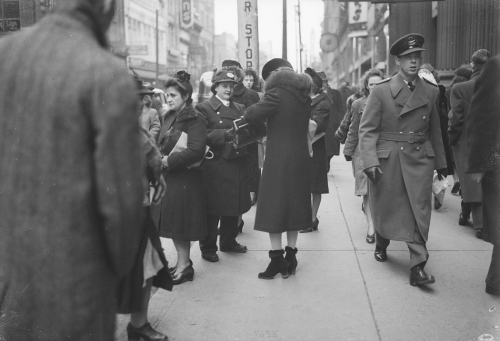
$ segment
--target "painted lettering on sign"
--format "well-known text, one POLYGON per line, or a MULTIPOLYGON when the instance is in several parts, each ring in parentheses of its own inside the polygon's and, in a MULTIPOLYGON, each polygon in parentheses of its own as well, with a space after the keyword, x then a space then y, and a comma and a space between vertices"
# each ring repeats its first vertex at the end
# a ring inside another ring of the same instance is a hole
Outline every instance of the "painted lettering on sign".
POLYGON ((258 72, 259 72, 259 67, 258 63, 259 59, 258 40, 258 33, 257 0, 238 0, 238 15, 239 37, 238 41, 239 59, 240 64, 245 68, 251 68, 258 72))
POLYGON ((190 28, 193 24, 193 11, 192 0, 182 0, 181 6, 181 26, 184 28, 190 28))

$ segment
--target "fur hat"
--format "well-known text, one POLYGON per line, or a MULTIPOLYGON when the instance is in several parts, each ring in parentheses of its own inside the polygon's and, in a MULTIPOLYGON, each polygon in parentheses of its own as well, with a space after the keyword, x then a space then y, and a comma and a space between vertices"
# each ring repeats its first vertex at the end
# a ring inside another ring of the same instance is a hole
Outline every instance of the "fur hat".
POLYGON ((234 60, 224 60, 222 63, 222 67, 235 66, 241 69, 242 69, 242 68, 239 62, 234 60))
POLYGON ((267 62, 264 66, 262 70, 262 76, 265 81, 270 76, 271 72, 279 68, 280 67, 287 67, 293 69, 292 65, 286 60, 281 58, 274 58, 267 62))

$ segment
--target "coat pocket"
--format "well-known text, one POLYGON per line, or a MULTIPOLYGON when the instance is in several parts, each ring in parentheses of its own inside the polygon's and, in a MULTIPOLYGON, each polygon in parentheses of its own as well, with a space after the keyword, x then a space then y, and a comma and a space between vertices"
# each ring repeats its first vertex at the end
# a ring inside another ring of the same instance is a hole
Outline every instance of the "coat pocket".
POLYGON ((432 147, 426 147, 427 156, 430 158, 434 158, 435 156, 435 155, 434 151, 432 147))
POLYGON ((391 150, 389 149, 381 149, 376 151, 377 155, 377 158, 382 159, 388 158, 391 152, 391 150))

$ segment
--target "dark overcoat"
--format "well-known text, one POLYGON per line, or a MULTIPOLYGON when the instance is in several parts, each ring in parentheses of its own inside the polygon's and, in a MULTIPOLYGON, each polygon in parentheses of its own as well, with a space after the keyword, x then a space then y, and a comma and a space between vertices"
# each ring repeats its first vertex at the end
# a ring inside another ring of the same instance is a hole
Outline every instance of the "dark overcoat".
POLYGON ((212 96, 210 99, 197 105, 196 109, 203 114, 207 122, 207 144, 211 149, 214 154, 214 158, 205 160, 202 173, 203 177, 204 193, 206 204, 206 210, 208 214, 222 216, 237 216, 245 213, 250 209, 251 205, 249 182, 249 170, 248 165, 249 159, 245 148, 240 148, 238 152, 241 156, 230 159, 224 158, 224 152, 226 148, 230 148, 230 144, 226 140, 226 130, 233 128, 233 121, 242 117, 245 109, 243 105, 230 101, 229 107, 225 106, 216 96, 212 96))
POLYGON ((359 135, 360 151, 364 169, 379 165, 384 174, 383 179, 375 185, 370 181, 368 190, 375 228, 380 235, 388 239, 412 242, 417 227, 425 241, 427 241, 431 215, 431 204, 433 173, 434 169, 447 168, 437 110, 438 98, 438 87, 417 77, 414 92, 410 90, 401 76, 397 75, 378 83, 368 98, 361 120, 359 135), (394 141, 398 135, 411 132, 425 134, 421 141, 412 143, 408 141, 420 141, 416 136, 404 141, 394 141))
POLYGON ((200 166, 190 168, 186 168, 204 158, 206 146, 206 123, 203 115, 195 111, 192 106, 188 105, 178 113, 170 111, 165 116, 159 136, 158 144, 162 146, 170 134, 180 131, 188 135, 187 148, 180 152, 174 152, 168 158, 168 168, 164 168, 163 172, 167 185, 167 190, 159 205, 152 205, 153 220, 159 228, 160 236, 183 241, 194 241, 203 239, 206 234, 206 225, 205 204, 203 192, 202 170, 200 166))
POLYGON ((22 31, 0 40, 0 153, 2 160, 0 164, 0 283, 8 288, 0 324, 0 334, 8 341, 71 340, 107 341, 114 340, 117 281, 129 272, 136 256, 142 231, 142 205, 144 193, 139 137, 139 101, 134 83, 123 64, 107 50, 105 33, 98 24, 101 20, 90 1, 66 0, 55 13, 47 15, 30 30, 22 31))
POLYGON ((473 96, 467 120, 467 133, 469 152, 468 165, 466 169, 467 173, 485 172, 482 182, 483 200, 483 239, 495 245, 500 245, 500 194, 500 95, 500 56, 494 56, 483 67, 481 75, 476 82, 473 96))
MULTIPOLYGON (((311 169, 310 173, 311 185, 311 193, 318 194, 328 193, 328 183, 327 172, 328 174, 327 158, 325 140, 325 136, 322 137, 315 141, 312 146, 313 150, 313 155, 311 159, 311 169)), ((315 121, 317 125, 316 134, 326 133, 329 124, 330 114, 330 106, 325 93, 323 93, 312 99, 311 108, 311 120, 315 121)))
POLYGON ((278 233, 301 230, 309 227, 312 220, 310 182, 309 176, 311 159, 309 154, 307 138, 309 122, 311 111, 311 100, 309 96, 312 81, 309 76, 290 71, 282 70, 269 77, 266 82, 266 93, 260 102, 248 108, 244 118, 250 122, 267 122, 267 146, 259 192, 255 224, 256 230, 272 233, 278 233))
POLYGON ((335 89, 327 88, 326 93, 330 106, 330 116, 327 128, 325 132, 325 142, 327 159, 340 154, 340 141, 335 137, 335 133, 339 127, 345 112, 343 109, 345 106, 345 101, 343 106, 342 103, 342 99, 340 91, 335 89))
MULTIPOLYGON (((249 157, 249 183, 251 192, 257 192, 261 176, 261 172, 259 166, 259 150, 258 142, 253 143, 246 146, 249 157)), ((255 91, 247 88, 240 83, 235 87, 234 94, 232 100, 236 103, 242 104, 246 108, 256 103, 260 100, 259 94, 255 91)))
POLYGON ((455 159, 455 164, 458 172, 462 197, 464 202, 474 202, 478 203, 482 202, 482 195, 481 184, 477 183, 464 173, 467 166, 468 159, 467 126, 467 117, 474 90, 474 86, 479 75, 479 70, 472 75, 471 80, 454 85, 452 89, 450 101, 451 105, 451 110, 449 114, 449 123, 448 132, 450 143, 452 147, 455 159))

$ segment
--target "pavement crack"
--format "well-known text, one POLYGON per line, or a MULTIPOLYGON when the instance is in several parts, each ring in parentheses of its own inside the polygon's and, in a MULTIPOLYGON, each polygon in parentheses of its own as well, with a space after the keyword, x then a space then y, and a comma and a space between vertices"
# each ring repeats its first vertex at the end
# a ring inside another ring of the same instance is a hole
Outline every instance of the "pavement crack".
POLYGON ((347 219, 346 220, 344 209, 343 211, 342 203, 336 182, 335 177, 333 177, 333 181, 335 185, 338 199, 343 219, 346 225, 349 236, 353 249, 356 260, 360 274, 362 278, 365 289, 365 294, 366 294, 372 317, 377 332, 378 340, 382 341, 380 330, 375 315, 371 299, 368 290, 367 285, 361 266, 358 255, 358 251, 355 246, 353 240, 352 236, 347 219))

